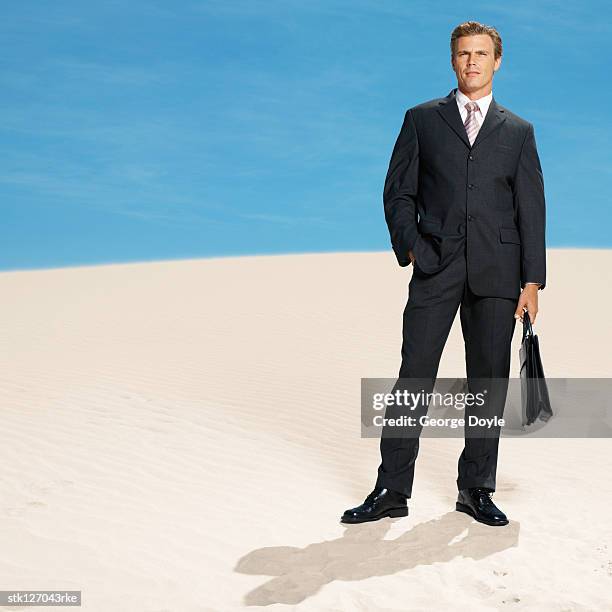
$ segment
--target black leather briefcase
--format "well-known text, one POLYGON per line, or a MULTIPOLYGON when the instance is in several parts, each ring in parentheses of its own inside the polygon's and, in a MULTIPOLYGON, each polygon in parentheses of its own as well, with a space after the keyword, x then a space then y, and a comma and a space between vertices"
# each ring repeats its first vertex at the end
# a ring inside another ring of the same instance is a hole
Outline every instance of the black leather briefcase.
POLYGON ((521 394, 522 412, 522 425, 527 426, 535 422, 538 418, 542 421, 548 421, 553 415, 540 355, 538 336, 534 334, 528 311, 524 311, 523 318, 523 332, 521 346, 519 351, 520 361, 521 394))

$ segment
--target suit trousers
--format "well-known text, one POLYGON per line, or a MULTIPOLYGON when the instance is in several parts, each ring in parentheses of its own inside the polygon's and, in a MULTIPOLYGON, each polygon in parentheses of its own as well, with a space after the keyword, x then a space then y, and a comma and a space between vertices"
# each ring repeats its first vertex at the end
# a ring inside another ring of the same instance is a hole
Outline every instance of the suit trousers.
MULTIPOLYGON (((409 287, 409 294, 403 317, 403 337, 399 378, 393 390, 409 387, 413 378, 426 383, 418 388, 428 393, 433 390, 442 353, 458 308, 465 347, 466 370, 469 392, 476 393, 486 385, 491 389, 486 406, 466 405, 464 417, 467 421, 471 415, 502 418, 506 399, 511 355, 511 344, 516 322, 514 316, 518 299, 502 298, 475 295, 470 289, 467 274, 465 243, 445 268, 433 274, 426 274, 415 265, 409 287)), ((378 471, 376 486, 392 489, 411 497, 421 427, 413 427, 412 435, 400 437, 386 435, 388 428, 384 426, 380 442, 381 461, 378 471)), ((500 427, 495 427, 484 437, 464 436, 464 448, 458 460, 457 488, 483 487, 495 492, 500 427)), ((426 402, 413 415, 417 416, 428 413, 426 402)), ((394 416, 393 409, 388 405, 385 416, 394 416)))

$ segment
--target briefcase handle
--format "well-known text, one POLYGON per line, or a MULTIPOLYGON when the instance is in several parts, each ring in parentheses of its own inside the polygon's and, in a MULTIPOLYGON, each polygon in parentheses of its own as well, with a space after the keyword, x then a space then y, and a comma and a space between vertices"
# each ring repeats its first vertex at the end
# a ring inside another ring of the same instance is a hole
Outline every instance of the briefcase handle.
POLYGON ((533 336, 533 329, 529 314, 526 309, 523 314, 523 333, 522 338, 523 340, 529 335, 533 336))

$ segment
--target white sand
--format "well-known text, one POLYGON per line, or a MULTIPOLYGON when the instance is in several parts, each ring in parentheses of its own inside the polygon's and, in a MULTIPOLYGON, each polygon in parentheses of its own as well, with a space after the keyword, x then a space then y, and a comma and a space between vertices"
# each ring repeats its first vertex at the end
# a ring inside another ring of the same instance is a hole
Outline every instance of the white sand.
MULTIPOLYGON (((379 459, 378 440, 360 438, 359 398, 361 377, 394 377, 399 367, 401 323, 411 269, 399 269, 391 252, 235 258, 104 266, 0 274, 0 391, 3 437, 0 446, 0 589, 73 589, 82 591, 84 611, 232 610, 265 605, 269 609, 328 610, 612 610, 612 452, 608 439, 501 439, 496 501, 512 521, 506 528, 488 528, 455 511, 456 464, 463 440, 422 439, 409 517, 347 527, 338 521, 343 510, 360 503, 373 486, 379 459), (530 476, 534 463, 542 465, 537 476, 530 476)), ((537 324, 547 377, 606 377, 612 373, 610 313, 612 250, 551 249, 548 253, 548 285, 541 294, 537 324)), ((457 318, 440 365, 439 377, 465 375, 462 333, 457 318)), ((518 375, 519 325, 514 335, 512 376, 518 375)))

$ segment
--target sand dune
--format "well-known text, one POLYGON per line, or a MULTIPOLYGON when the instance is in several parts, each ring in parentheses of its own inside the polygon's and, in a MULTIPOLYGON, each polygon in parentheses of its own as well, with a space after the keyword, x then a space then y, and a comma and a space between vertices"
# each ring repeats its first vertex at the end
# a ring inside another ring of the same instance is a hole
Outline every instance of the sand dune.
MULTIPOLYGON (((0 589, 81 589, 84 610, 145 611, 237 610, 253 606, 305 610, 612 610, 611 444, 608 439, 501 440, 496 501, 512 520, 507 528, 488 528, 454 511, 456 464, 463 440, 423 439, 409 517, 347 527, 338 522, 343 509, 358 504, 372 488, 378 463, 378 440, 360 438, 360 377, 395 377, 399 366, 401 321, 411 270, 398 268, 391 252, 252 257, 102 266, 0 273, 0 390, 3 438, 0 447, 0 589)), ((548 377, 609 377, 612 372, 609 275, 611 250, 549 249, 548 278, 536 324, 548 377)), ((439 377, 464 376, 463 339, 457 318, 441 361, 439 377)), ((513 344, 512 373, 518 375, 519 326, 513 344)))

